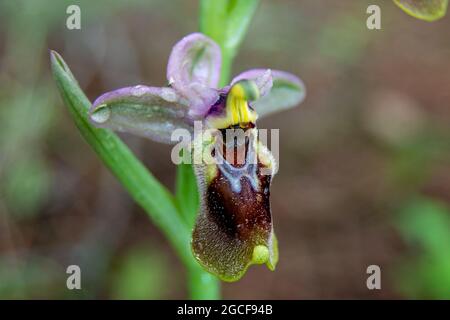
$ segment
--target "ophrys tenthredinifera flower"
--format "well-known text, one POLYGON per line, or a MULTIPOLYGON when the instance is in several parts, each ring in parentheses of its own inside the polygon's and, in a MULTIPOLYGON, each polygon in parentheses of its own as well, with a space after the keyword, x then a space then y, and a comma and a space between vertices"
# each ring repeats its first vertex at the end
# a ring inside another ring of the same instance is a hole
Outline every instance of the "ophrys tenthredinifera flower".
POLYGON ((271 181, 277 169, 275 161, 269 150, 259 141, 256 125, 257 118, 298 105, 305 97, 305 88, 300 79, 290 73, 266 69, 255 69, 244 72, 234 78, 229 86, 218 89, 221 63, 220 48, 214 41, 199 32, 185 37, 175 45, 169 59, 167 71, 168 86, 160 88, 141 85, 123 88, 104 94, 95 101, 90 112, 92 122, 97 126, 132 133, 165 143, 176 143, 171 138, 175 129, 183 129, 194 134, 194 123, 199 120, 204 131, 212 130, 219 134, 211 134, 206 142, 195 137, 192 146, 200 144, 201 153, 209 149, 211 157, 218 161, 209 162, 204 159, 193 163, 200 195, 200 208, 192 238, 193 253, 198 262, 208 271, 227 281, 234 281, 240 278, 251 264, 265 264, 273 271, 278 259, 277 241, 274 233, 269 198, 271 181), (239 130, 244 133, 244 139, 226 139, 229 130, 235 132, 239 130), (223 138, 226 142, 218 148, 216 143, 223 138))

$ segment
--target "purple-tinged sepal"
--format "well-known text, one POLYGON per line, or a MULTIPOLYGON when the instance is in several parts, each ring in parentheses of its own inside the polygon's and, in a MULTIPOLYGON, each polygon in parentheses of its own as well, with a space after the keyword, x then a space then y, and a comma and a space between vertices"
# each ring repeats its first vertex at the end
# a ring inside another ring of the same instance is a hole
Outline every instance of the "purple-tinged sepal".
POLYGON ((277 70, 257 69, 251 69, 240 74, 232 80, 232 84, 245 79, 253 80, 259 86, 261 93, 261 98, 251 104, 261 118, 267 115, 294 107, 301 103, 304 99, 306 94, 306 90, 303 82, 299 78, 292 74, 287 72, 277 70))
POLYGON ((189 110, 187 105, 184 105, 182 100, 174 89, 170 88, 164 88, 150 87, 142 85, 123 88, 110 92, 104 94, 97 99, 92 106, 90 112, 90 119, 97 127, 107 128, 122 132, 127 132, 148 138, 155 141, 166 143, 174 143, 177 141, 171 141, 171 135, 174 130, 178 128, 186 129, 192 132, 192 124, 187 115, 189 110))

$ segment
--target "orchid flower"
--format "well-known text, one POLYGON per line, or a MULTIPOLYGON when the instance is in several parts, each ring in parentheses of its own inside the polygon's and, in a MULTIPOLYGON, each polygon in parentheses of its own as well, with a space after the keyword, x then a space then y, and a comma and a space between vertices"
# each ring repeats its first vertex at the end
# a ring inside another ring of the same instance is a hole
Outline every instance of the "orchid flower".
POLYGON ((162 143, 176 143, 170 138, 175 129, 183 129, 193 132, 195 121, 201 121, 204 130, 213 129, 220 131, 239 128, 245 131, 247 137, 244 146, 239 149, 244 151, 244 163, 239 164, 231 160, 228 149, 217 152, 222 161, 210 164, 204 161, 193 164, 200 196, 200 207, 192 237, 192 251, 197 261, 208 271, 227 281, 239 280, 251 264, 265 264, 273 271, 278 259, 277 241, 274 233, 269 198, 271 181, 277 169, 277 165, 269 150, 260 142, 256 129, 256 120, 271 113, 296 106, 305 98, 305 89, 301 80, 292 74, 280 71, 265 69, 256 69, 243 72, 232 80, 229 86, 218 88, 221 64, 221 48, 211 39, 199 32, 183 37, 173 48, 168 63, 167 72, 168 86, 163 88, 140 85, 122 88, 102 95, 94 102, 90 111, 90 119, 96 126, 143 136, 162 143))
POLYGON ((442 18, 446 15, 448 4, 448 0, 394 0, 395 4, 408 14, 418 19, 424 20, 430 22, 438 20, 442 18))

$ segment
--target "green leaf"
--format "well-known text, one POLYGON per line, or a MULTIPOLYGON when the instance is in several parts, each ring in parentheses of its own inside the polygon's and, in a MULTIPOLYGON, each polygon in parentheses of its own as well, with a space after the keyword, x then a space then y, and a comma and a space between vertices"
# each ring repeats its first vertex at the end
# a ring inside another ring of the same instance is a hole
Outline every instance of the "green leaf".
POLYGON ((448 4, 448 0, 394 0, 395 5, 396 4, 403 10, 410 15, 419 19, 432 22, 441 18, 445 16, 447 10, 448 4))
POLYGON ((166 188, 159 183, 121 140, 118 136, 108 130, 96 128, 89 123, 88 112, 91 104, 79 87, 69 68, 58 53, 51 51, 51 63, 54 77, 64 101, 68 107, 78 128, 83 136, 105 164, 117 178, 129 193, 145 210, 153 221, 165 234, 177 251, 183 261, 188 265, 194 262, 189 248, 190 238, 190 232, 179 216, 173 197, 166 188))
POLYGON ((219 44, 222 50, 222 68, 220 85, 224 85, 228 82, 231 70, 231 64, 246 33, 249 25, 259 3, 259 0, 202 0, 200 4, 200 28, 201 32, 209 36, 219 44))
POLYGON ((417 249, 419 249, 419 253, 403 261, 398 268, 395 279, 398 290, 410 298, 421 299, 446 299, 450 298, 450 253, 448 249, 450 245, 450 212, 449 208, 446 204, 427 197, 419 197, 409 201, 397 220, 397 225, 402 236, 417 249))
POLYGON ((228 13, 227 26, 225 36, 225 40, 224 47, 227 49, 232 50, 233 53, 236 53, 237 49, 240 45, 246 33, 252 18, 257 8, 259 1, 257 0, 236 0, 234 1, 230 1, 228 7, 228 13))
POLYGON ((8 166, 8 170, 5 170, 5 174, 2 181, 4 185, 4 195, 10 206, 14 215, 18 218, 29 218, 39 213, 39 208, 48 196, 51 182, 51 177, 50 172, 41 156, 34 154, 33 157, 27 157, 23 155, 22 158, 17 159, 8 166))
POLYGON ((437 257, 442 257, 446 255, 450 256, 448 249, 450 245, 450 211, 446 205, 435 200, 427 198, 419 198, 411 201, 403 210, 398 222, 401 232, 406 239, 412 242, 418 243, 424 249, 427 254, 437 257))

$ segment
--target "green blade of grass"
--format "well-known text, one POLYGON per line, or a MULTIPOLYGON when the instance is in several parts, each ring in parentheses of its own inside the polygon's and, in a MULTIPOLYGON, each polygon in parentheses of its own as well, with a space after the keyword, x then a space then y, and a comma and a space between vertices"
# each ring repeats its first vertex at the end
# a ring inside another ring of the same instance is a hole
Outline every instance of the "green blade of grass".
POLYGON ((160 228, 175 247, 183 261, 188 264, 192 264, 193 260, 189 246, 190 240, 190 232, 180 217, 172 195, 142 164, 133 154, 117 135, 108 130, 96 128, 89 122, 88 113, 91 104, 78 85, 69 68, 58 53, 51 51, 51 62, 53 74, 64 101, 71 113, 76 125, 84 138, 105 164, 117 178, 137 203, 142 206, 156 226, 160 228))

